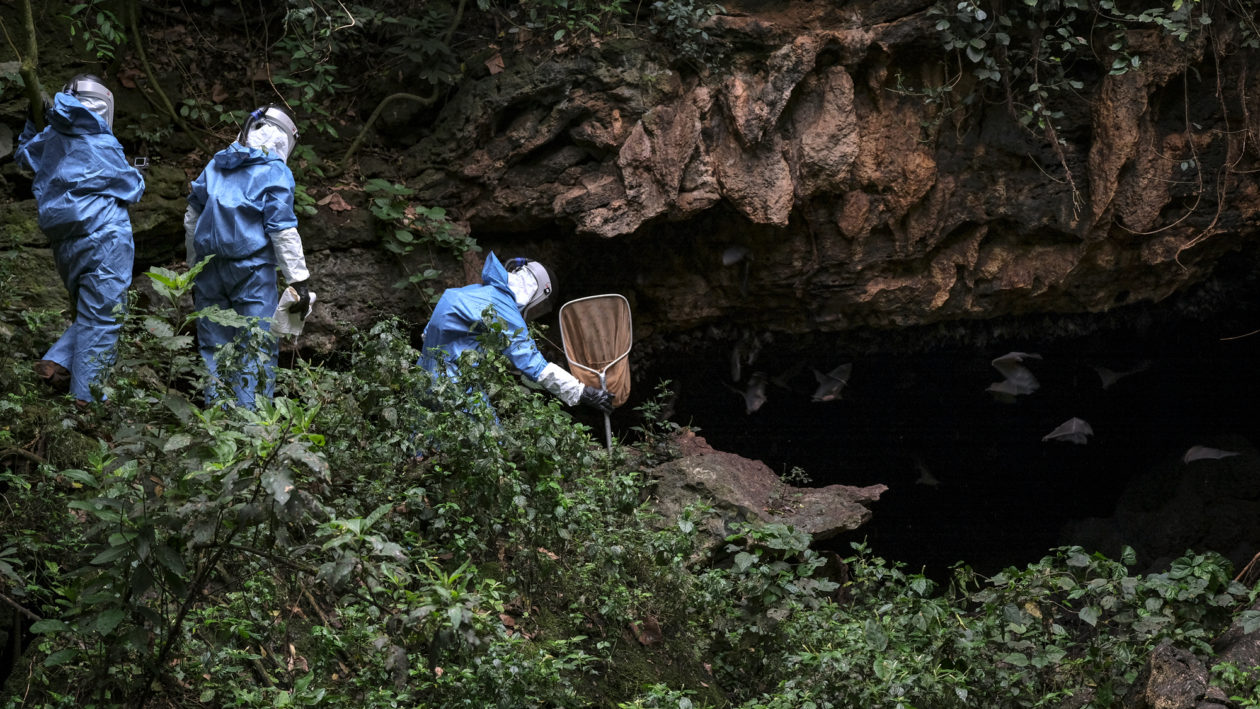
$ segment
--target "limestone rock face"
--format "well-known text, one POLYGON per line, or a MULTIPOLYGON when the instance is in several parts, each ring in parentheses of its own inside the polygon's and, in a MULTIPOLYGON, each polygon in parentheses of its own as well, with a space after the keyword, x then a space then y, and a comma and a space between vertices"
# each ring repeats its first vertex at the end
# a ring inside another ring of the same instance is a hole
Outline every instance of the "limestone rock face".
MULTIPOLYGON (((1259 161, 1256 146, 1217 122, 1220 100, 1177 79, 1184 71, 1207 71, 1209 48, 1152 32, 1128 38, 1143 61, 1136 70, 1087 82, 1079 100, 1065 97, 1056 141, 1021 127, 1001 101, 949 104, 925 98, 947 84, 960 95, 972 89, 972 78, 942 69, 940 41, 924 2, 854 4, 844 9, 789 2, 732 7, 713 20, 711 32, 734 49, 706 72, 663 64, 648 45, 629 40, 604 43, 570 56, 504 52, 505 71, 466 83, 403 158, 424 202, 444 204, 492 248, 527 247, 554 261, 570 292, 619 291, 632 298, 638 334, 687 330, 737 313, 743 325, 795 332, 898 326, 1044 312, 1096 312, 1127 303, 1157 301, 1208 276, 1222 255, 1246 248, 1260 221, 1260 191, 1244 174, 1259 161), (732 242, 750 249, 748 268, 720 268, 719 253, 732 242)), ((1260 78, 1241 71, 1241 79, 1221 89, 1252 132, 1260 128, 1260 78)))
POLYGON ((887 487, 883 485, 860 487, 833 485, 820 488, 798 488, 785 484, 763 463, 715 450, 702 438, 692 433, 683 433, 679 439, 680 457, 648 472, 655 481, 653 488, 654 508, 667 520, 676 520, 687 505, 697 502, 712 505, 712 512, 702 523, 717 541, 732 533, 731 525, 736 522, 782 523, 812 535, 815 540, 824 540, 841 532, 854 530, 871 518, 870 504, 876 502, 887 487))

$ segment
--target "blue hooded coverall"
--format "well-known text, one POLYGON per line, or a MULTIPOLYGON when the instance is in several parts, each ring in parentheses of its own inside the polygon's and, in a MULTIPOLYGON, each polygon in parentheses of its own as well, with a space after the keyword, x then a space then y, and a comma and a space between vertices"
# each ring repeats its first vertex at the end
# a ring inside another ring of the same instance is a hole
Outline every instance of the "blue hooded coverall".
POLYGON ((483 334, 482 313, 492 305, 498 318, 504 323, 510 342, 502 354, 530 380, 537 381, 548 363, 529 334, 526 322, 519 310, 509 284, 507 271, 492 251, 487 257, 482 273, 482 284, 449 289, 441 296, 423 333, 424 351, 416 363, 435 376, 458 377, 455 361, 464 350, 479 347, 478 336, 483 334))
POLYGON ((114 317, 114 308, 126 305, 126 293, 131 283, 134 255, 134 242, 127 205, 140 201, 145 189, 143 176, 125 160, 123 149, 102 117, 84 107, 71 93, 57 93, 48 116, 49 125, 37 134, 33 123, 27 122, 14 158, 34 172, 33 192, 38 204, 38 224, 51 243, 55 264, 76 308, 74 322, 43 357, 68 369, 71 373, 70 392, 80 401, 92 401, 91 385, 97 383, 103 368, 112 364, 121 321, 114 317))
MULTIPOLYGON (((294 203, 295 182, 291 171, 279 154, 234 143, 215 154, 204 170, 191 184, 190 205, 200 211, 193 238, 195 256, 198 261, 213 253, 214 257, 197 276, 194 285, 194 303, 199 310, 215 304, 243 315, 260 317, 262 327, 268 330, 279 301, 276 257, 270 234, 297 226, 294 203)), ((266 358, 232 377, 230 384, 237 403, 252 409, 260 379, 265 397, 273 396, 279 342, 271 337, 266 358)), ((197 322, 199 349, 212 377, 207 396, 211 401, 218 397, 213 383, 218 378, 215 351, 235 338, 238 328, 226 327, 201 318, 197 322)))

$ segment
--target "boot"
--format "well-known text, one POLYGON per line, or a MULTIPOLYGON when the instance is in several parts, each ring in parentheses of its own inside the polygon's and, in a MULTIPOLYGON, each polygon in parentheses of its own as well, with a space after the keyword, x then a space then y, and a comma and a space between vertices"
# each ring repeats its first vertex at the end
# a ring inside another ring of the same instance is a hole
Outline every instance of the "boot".
POLYGON ((48 360, 40 360, 35 363, 33 368, 37 376, 41 378, 58 392, 65 393, 69 391, 71 376, 70 371, 58 363, 48 360))

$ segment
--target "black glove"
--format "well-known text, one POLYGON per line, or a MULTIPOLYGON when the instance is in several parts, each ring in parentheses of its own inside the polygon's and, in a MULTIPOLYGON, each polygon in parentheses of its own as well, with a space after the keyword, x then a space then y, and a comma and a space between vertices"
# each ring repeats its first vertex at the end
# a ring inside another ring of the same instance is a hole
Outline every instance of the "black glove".
POLYGON ((305 320, 307 316, 311 300, 309 286, 309 280, 302 280, 288 285, 298 294, 298 300, 290 304, 288 308, 289 312, 297 312, 300 319, 305 320))
POLYGON ((589 386, 585 386, 579 399, 578 403, 598 410, 606 414, 611 413, 613 409, 612 402, 612 395, 607 391, 589 386))

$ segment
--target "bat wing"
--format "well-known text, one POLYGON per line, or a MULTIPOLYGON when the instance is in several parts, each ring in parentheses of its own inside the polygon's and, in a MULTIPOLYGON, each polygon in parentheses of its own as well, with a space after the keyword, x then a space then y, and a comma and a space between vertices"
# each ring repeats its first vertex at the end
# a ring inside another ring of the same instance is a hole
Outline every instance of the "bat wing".
POLYGON ((1033 353, 1010 352, 991 361, 991 365, 1005 376, 1009 376, 1008 372, 1017 369, 1026 369, 1020 364, 1026 360, 1036 359, 1040 361, 1041 355, 1033 353))
POLYGON ((1089 423, 1079 418, 1074 417, 1064 422, 1042 438, 1043 442, 1055 440, 1080 444, 1087 444, 1087 437, 1094 433, 1089 423))
POLYGON ((852 363, 846 363, 835 368, 828 372, 826 376, 846 384, 852 373, 852 363))
POLYGON ((1010 395, 1023 394, 1031 394, 1039 388, 1039 383, 1031 371, 1021 363, 1027 359, 1041 359, 1041 355, 1018 352, 1012 352, 994 359, 991 363, 1005 378, 1011 388, 1010 395))
POLYGON ((834 377, 814 369, 813 371, 818 384, 818 386, 812 396, 812 401, 830 401, 839 399, 843 388, 847 384, 847 380, 834 377))
POLYGON ((1237 452, 1197 445, 1188 449, 1183 457, 1183 463, 1189 463, 1196 460, 1213 459, 1219 459, 1239 455, 1237 452))

